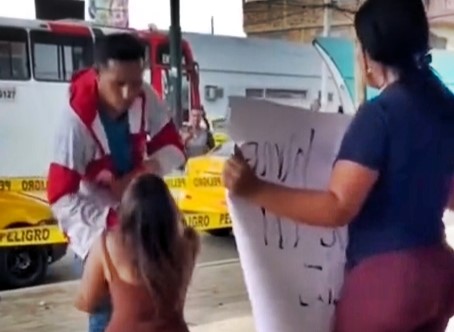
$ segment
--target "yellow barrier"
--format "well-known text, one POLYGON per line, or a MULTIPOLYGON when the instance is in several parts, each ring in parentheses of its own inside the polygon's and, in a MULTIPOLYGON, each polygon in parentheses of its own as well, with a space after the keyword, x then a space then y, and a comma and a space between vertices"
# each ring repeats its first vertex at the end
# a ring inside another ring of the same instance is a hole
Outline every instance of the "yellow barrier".
POLYGON ((211 230, 213 229, 228 228, 232 227, 232 223, 230 217, 228 213, 198 213, 184 212, 185 221, 187 225, 194 228, 199 231, 211 230))
POLYGON ((170 177, 165 177, 164 179, 168 187, 172 190, 177 189, 181 189, 185 187, 186 185, 186 178, 183 176, 168 176, 170 177))
MULTIPOLYGON (((0 178, 0 192, 4 191, 13 192, 26 192, 47 191, 47 179, 42 177, 31 177, 29 178, 0 178)), ((184 188, 186 184, 185 176, 170 176, 165 178, 165 181, 169 187, 169 188, 174 189, 184 188)))
MULTIPOLYGON (((47 191, 47 179, 43 177, 12 178, 0 178, 0 192, 4 191, 11 192, 28 192, 47 191)), ((222 186, 220 176, 205 176, 201 177, 197 176, 195 177, 191 177, 191 181, 193 181, 193 185, 197 187, 211 187, 222 186)), ((180 175, 173 175, 163 178, 170 189, 181 189, 186 187, 187 181, 186 176, 180 175)))
MULTIPOLYGON (((57 225, 51 225, 49 226, 40 226, 24 227, 0 230, 0 247, 7 247, 37 245, 47 245, 65 243, 68 241, 57 225)), ((231 221, 230 216, 226 213, 204 213, 187 211, 183 211, 185 219, 187 225, 194 228, 199 231, 204 231, 212 229, 227 228, 231 228, 231 221)), ((47 179, 40 177, 34 177, 32 178, 0 178, 0 192, 45 192, 47 185, 47 179)), ((171 190, 177 190, 185 188, 187 179, 183 176, 171 176, 164 179, 171 190)), ((199 187, 211 187, 219 185, 218 180, 213 177, 190 178, 194 186, 199 187)))
MULTIPOLYGON (((40 226, 24 227, 0 230, 0 247, 32 246, 39 245, 43 245, 62 244, 67 243, 67 239, 57 225, 52 225, 48 226, 40 226)), ((197 213, 185 212, 184 215, 185 221, 187 225, 194 228, 199 231, 203 231, 216 228, 231 228, 231 221, 230 216, 226 213, 197 213)))
POLYGON ((0 178, 0 192, 4 191, 21 192, 44 191, 46 191, 47 187, 47 179, 42 177, 32 177, 28 178, 0 178))
POLYGON ((30 246, 38 245, 61 244, 67 243, 67 239, 56 225, 54 226, 43 226, 25 227, 2 230, 0 230, 0 247, 30 246))

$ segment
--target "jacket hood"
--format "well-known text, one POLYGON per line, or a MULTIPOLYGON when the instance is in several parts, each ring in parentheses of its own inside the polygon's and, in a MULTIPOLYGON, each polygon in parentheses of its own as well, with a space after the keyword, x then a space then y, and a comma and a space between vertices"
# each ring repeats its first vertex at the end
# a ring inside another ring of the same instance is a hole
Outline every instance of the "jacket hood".
POLYGON ((98 100, 97 75, 95 69, 92 68, 79 71, 74 74, 71 80, 69 94, 70 92, 70 104, 72 108, 86 125, 90 126, 95 119, 96 115, 98 100))

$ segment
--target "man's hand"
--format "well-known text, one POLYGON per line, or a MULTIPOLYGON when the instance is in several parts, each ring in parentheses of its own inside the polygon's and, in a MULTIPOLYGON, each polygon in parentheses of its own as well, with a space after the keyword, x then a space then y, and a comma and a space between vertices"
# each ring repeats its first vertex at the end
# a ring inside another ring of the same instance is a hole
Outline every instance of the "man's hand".
POLYGON ((133 179, 141 174, 146 173, 150 173, 158 175, 161 173, 161 168, 158 160, 153 159, 149 159, 143 163, 143 169, 140 171, 134 171, 127 174, 122 177, 117 179, 113 179, 110 183, 110 189, 113 195, 117 200, 121 200, 124 192, 129 184, 133 179))
POLYGON ((114 179, 113 173, 107 170, 103 170, 99 172, 95 178, 95 183, 99 184, 97 185, 105 186, 109 187, 114 179))
POLYGON ((103 170, 96 176, 95 181, 98 185, 103 186, 109 188, 112 194, 117 200, 121 200, 122 197, 125 190, 129 184, 134 178, 142 173, 150 173, 160 175, 161 171, 160 163, 155 159, 151 159, 144 162, 143 166, 143 170, 139 172, 135 171, 129 173, 120 178, 116 179, 112 173, 107 170, 103 170))
POLYGON ((123 177, 115 180, 111 182, 110 189, 111 192, 115 199, 119 201, 122 199, 123 194, 131 179, 129 179, 127 175, 123 177))

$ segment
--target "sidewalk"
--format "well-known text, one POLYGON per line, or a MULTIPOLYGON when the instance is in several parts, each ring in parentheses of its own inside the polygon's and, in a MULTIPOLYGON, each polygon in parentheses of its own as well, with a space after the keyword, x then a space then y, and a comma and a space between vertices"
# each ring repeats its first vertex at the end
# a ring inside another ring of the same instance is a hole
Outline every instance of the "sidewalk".
MULTIPOLYGON (((241 269, 237 261, 225 261, 215 264, 204 264, 197 267, 192 284, 188 295, 186 316, 191 332, 253 332, 254 330, 250 307, 243 280, 241 269)), ((63 331, 72 332, 86 331, 86 316, 73 308, 72 303, 79 282, 67 282, 21 290, 0 292, 0 331, 5 332, 59 332, 63 331)), ((452 214, 446 230, 449 243, 454 247, 454 214, 452 214)), ((454 332, 454 319, 452 319, 446 332, 454 332)))
MULTIPOLYGON (((192 332, 232 332, 254 332, 250 307, 243 281, 241 269, 237 261, 228 261, 218 264, 209 264, 201 265, 196 269, 193 282, 188 295, 186 317, 192 332)), ((78 286, 78 281, 43 286, 22 290, 0 292, 0 331, 5 332, 25 332, 29 331, 38 332, 77 332, 86 331, 86 316, 75 309, 72 305, 74 294, 78 286)))
POLYGON ((253 332, 254 330, 253 321, 251 316, 244 316, 246 317, 234 318, 225 320, 204 325, 199 326, 194 328, 191 328, 191 332, 233 332, 231 331, 238 332, 253 332))

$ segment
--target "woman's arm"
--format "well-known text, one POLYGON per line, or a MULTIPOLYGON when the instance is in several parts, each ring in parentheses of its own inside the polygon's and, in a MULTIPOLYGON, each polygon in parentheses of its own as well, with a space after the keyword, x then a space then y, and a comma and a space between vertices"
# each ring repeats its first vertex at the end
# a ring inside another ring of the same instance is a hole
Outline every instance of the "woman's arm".
POLYGON ((84 270, 75 302, 75 307, 79 310, 89 313, 93 313, 104 300, 109 296, 108 287, 104 272, 104 262, 102 246, 102 238, 99 238, 92 247, 85 264, 84 270))
POLYGON ((233 156, 226 163, 223 175, 224 183, 232 194, 239 196, 279 216, 288 218, 306 224, 331 227, 343 226, 351 222, 360 210, 378 178, 381 169, 386 161, 387 141, 387 130, 386 119, 380 107, 373 103, 367 103, 358 112, 345 135, 333 170, 328 188, 324 190, 293 189, 261 180, 257 178, 240 153, 233 156))
POLYGON ((259 185, 262 187, 251 196, 251 201, 257 205, 264 207, 268 210, 279 216, 283 216, 301 223, 318 226, 335 227, 346 225, 357 215, 378 177, 378 172, 353 162, 341 160, 337 162, 333 170, 328 190, 324 191, 294 189, 262 181, 259 185))

